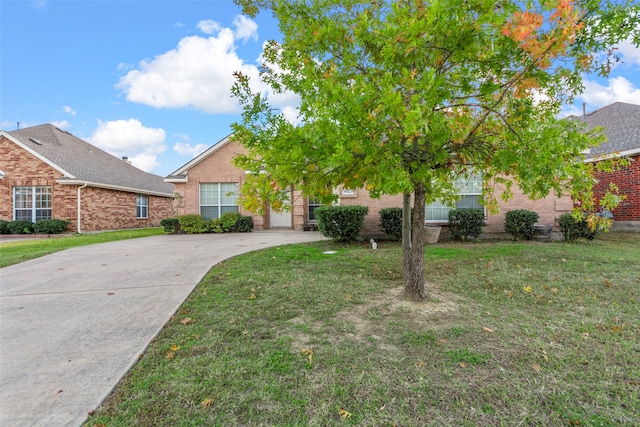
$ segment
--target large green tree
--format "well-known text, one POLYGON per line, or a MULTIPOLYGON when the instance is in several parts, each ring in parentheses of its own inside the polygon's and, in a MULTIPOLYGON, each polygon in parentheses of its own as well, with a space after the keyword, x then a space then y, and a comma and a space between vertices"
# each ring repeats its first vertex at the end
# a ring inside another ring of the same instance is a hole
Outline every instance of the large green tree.
MULTIPOLYGON (((244 191, 265 203, 280 203, 284 195, 280 190, 293 185, 307 194, 331 200, 334 187, 367 188, 373 194, 403 194, 406 213, 413 198, 413 216, 404 214, 403 241, 405 296, 416 301, 425 298, 423 237, 425 204, 440 199, 452 202, 456 178, 478 172, 484 178, 483 202, 488 209, 496 209, 495 185, 507 185, 504 197, 509 197, 512 182, 532 198, 571 193, 585 211, 594 211, 592 165, 583 164, 581 152, 603 139, 596 132, 586 132, 579 120, 558 120, 559 108, 582 90, 582 75, 591 72, 607 73, 614 58, 611 54, 616 44, 630 37, 638 45, 640 15, 637 5, 589 0, 492 1, 482 0, 409 0, 391 1, 315 0, 236 0, 250 16, 267 9, 277 18, 283 41, 267 43, 260 77, 273 93, 293 92, 300 98, 299 116, 293 121, 272 106, 265 93, 254 89, 247 76, 237 73, 233 92, 244 107, 243 121, 234 125, 235 137, 249 152, 236 160, 240 166, 256 171, 244 191)), ((611 209, 619 199, 614 188, 602 203, 611 209)))

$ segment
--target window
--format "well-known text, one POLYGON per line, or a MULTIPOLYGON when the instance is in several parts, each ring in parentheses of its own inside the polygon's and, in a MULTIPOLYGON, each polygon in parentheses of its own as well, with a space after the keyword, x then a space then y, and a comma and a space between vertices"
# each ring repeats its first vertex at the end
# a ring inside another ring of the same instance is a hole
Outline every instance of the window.
POLYGON ((41 186, 34 187, 14 187, 13 201, 14 211, 14 220, 27 220, 34 222, 45 219, 51 219, 52 215, 51 200, 51 187, 41 186))
MULTIPOLYGON (((461 177, 456 181, 455 185, 459 198, 456 200, 455 209, 468 208, 476 208, 483 209, 480 200, 482 192, 482 175, 472 175, 467 178, 461 177)), ((425 219, 428 222, 447 222, 450 208, 439 201, 427 205, 425 219)))
POLYGON ((237 199, 238 201, 238 183, 200 183, 200 213, 204 219, 216 219, 221 217, 225 212, 238 212, 237 199))
POLYGON ((316 208, 324 205, 316 198, 309 197, 308 200, 308 221, 317 221, 317 219, 315 216, 314 212, 316 208))
POLYGON ((148 196, 144 195, 137 195, 136 198, 136 217, 139 218, 148 218, 148 196))

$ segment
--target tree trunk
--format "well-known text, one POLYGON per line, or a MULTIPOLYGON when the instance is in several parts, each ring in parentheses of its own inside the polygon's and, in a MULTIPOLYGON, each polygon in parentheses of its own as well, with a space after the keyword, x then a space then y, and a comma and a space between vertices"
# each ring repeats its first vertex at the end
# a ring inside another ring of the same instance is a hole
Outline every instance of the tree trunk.
POLYGON ((415 301, 420 301, 427 298, 424 282, 424 227, 425 211, 426 189, 423 183, 417 183, 414 188, 414 203, 413 216, 411 222, 411 237, 409 274, 407 278, 406 274, 407 270, 405 266, 405 293, 404 291, 405 298, 415 301))
POLYGON ((411 205, 410 201, 411 193, 404 193, 403 196, 402 229, 402 256, 403 270, 405 289, 406 289, 409 283, 409 279, 411 276, 411 249, 412 245, 411 236, 411 205))

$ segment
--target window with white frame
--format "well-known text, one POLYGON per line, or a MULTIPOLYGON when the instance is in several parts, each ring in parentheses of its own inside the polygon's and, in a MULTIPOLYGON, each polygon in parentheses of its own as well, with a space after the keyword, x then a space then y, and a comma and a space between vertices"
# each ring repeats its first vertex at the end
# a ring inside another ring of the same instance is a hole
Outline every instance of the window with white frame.
POLYGON ((52 188, 47 186, 23 186, 19 187, 14 187, 13 196, 13 202, 14 210, 13 214, 14 220, 28 220, 32 222, 47 219, 51 219, 52 215, 52 188))
POLYGON ((221 217, 226 212, 239 212, 237 203, 238 199, 238 183, 201 183, 199 188, 200 192, 200 213, 204 219, 216 219, 221 217))
POLYGON ((323 205, 319 200, 318 198, 309 197, 308 200, 308 221, 313 222, 317 221, 317 219, 314 212, 316 208, 323 205))
MULTIPOLYGON (((455 186, 458 196, 455 205, 455 209, 472 208, 484 209, 480 202, 482 193, 482 174, 474 174, 467 177, 462 176, 456 180, 455 186)), ((448 213, 451 208, 439 201, 426 205, 425 221, 430 222, 448 222, 448 213)))
POLYGON ((146 195, 137 195, 136 198, 136 217, 139 218, 148 218, 148 196, 146 195))

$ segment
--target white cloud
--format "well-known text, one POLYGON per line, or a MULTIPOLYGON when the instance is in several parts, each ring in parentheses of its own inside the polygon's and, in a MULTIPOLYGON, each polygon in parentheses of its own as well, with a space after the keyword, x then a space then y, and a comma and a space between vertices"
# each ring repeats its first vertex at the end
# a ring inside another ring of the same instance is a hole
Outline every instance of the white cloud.
POLYGON ((205 151, 209 146, 205 144, 199 144, 193 145, 188 143, 182 142, 178 142, 173 146, 173 150, 180 155, 185 156, 191 155, 189 156, 195 157, 205 151))
POLYGON ((63 110, 67 113, 68 113, 74 116, 76 115, 76 111, 74 110, 69 106, 63 106, 63 110))
POLYGON ((593 80, 584 79, 584 85, 585 89, 583 93, 577 97, 591 106, 595 108, 599 108, 615 102, 623 102, 637 104, 640 100, 640 88, 634 86, 632 82, 621 76, 609 78, 607 87, 593 80))
POLYGON ((640 66, 640 48, 633 45, 631 39, 627 39, 618 46, 618 50, 617 52, 621 57, 625 64, 629 65, 633 65, 640 66))
POLYGON ((157 168, 160 165, 155 154, 141 153, 128 158, 132 165, 142 170, 147 172, 151 172, 157 168))
POLYGON ((242 15, 237 15, 233 22, 233 23, 236 28, 235 34, 236 38, 245 42, 251 39, 257 41, 258 39, 257 24, 252 20, 242 15))
POLYGON ((60 129, 68 129, 70 126, 68 121, 66 120, 62 120, 64 121, 53 121, 50 123, 60 129))
POLYGON ((210 35, 214 35, 220 31, 222 30, 222 26, 217 22, 212 20, 203 20, 199 22, 198 21, 197 27, 204 33, 210 35))
MULTIPOLYGON (((176 48, 147 61, 142 61, 137 68, 128 72, 120 80, 116 87, 124 92, 128 101, 139 103, 158 108, 192 107, 211 114, 224 113, 236 113, 240 111, 237 101, 231 97, 230 89, 234 81, 233 72, 239 71, 250 77, 252 81, 257 82, 259 74, 256 66, 248 64, 236 54, 236 41, 234 32, 227 28, 221 28, 216 36, 207 37, 193 36, 183 38, 176 48)), ((215 25, 210 22, 200 27, 213 31, 215 25)))
POLYGON ((120 157, 127 156, 133 165, 147 172, 151 172, 160 165, 156 156, 166 151, 165 139, 166 135, 164 130, 160 129, 144 127, 140 121, 135 119, 128 120, 100 121, 98 127, 88 141, 115 156, 120 157))
POLYGON ((39 1, 32 1, 31 4, 30 4, 33 9, 38 10, 45 10, 47 7, 48 3, 46 0, 43 0, 39 1))

